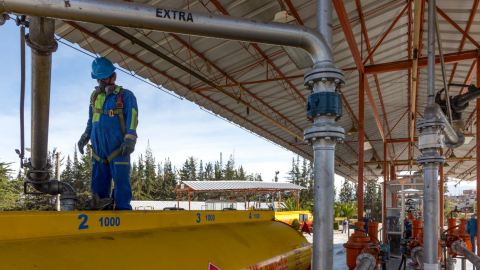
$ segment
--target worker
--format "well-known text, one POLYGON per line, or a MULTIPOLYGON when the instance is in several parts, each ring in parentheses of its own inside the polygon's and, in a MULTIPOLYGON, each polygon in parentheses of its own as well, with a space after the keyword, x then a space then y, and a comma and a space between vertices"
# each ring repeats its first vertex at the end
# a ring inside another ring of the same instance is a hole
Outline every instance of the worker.
POLYGON ((79 153, 84 154, 83 149, 90 139, 92 150, 92 169, 91 190, 93 198, 86 203, 84 210, 95 210, 108 209, 111 202, 111 182, 113 177, 114 187, 115 210, 132 210, 130 203, 132 196, 132 191, 130 183, 130 156, 134 151, 137 138, 138 110, 136 98, 132 92, 114 84, 117 78, 113 64, 107 58, 101 57, 93 60, 91 76, 98 84, 90 97, 89 117, 86 129, 78 143, 79 153))
POLYGON ((476 253, 475 252, 476 248, 475 250, 476 243, 475 239, 477 235, 477 223, 476 214, 473 214, 470 219, 466 222, 466 231, 469 235, 471 239, 472 247, 472 252, 476 253))

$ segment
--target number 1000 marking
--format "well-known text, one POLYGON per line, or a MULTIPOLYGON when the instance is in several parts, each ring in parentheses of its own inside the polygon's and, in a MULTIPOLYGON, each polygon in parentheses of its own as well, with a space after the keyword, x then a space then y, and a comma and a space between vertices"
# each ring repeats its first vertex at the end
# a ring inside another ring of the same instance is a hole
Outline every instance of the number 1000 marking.
POLYGON ((105 224, 106 227, 111 226, 120 226, 120 219, 119 217, 113 218, 115 217, 103 217, 99 219, 99 221, 102 228, 105 224))

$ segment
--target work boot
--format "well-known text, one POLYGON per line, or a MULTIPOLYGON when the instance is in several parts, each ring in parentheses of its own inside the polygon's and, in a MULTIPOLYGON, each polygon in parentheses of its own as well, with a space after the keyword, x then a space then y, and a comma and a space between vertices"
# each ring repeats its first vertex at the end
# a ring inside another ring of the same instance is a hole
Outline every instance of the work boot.
POLYGON ((98 195, 99 194, 94 193, 91 199, 87 200, 85 205, 84 205, 83 209, 88 211, 89 210, 102 210, 108 206, 113 202, 113 198, 106 198, 100 199, 98 195))

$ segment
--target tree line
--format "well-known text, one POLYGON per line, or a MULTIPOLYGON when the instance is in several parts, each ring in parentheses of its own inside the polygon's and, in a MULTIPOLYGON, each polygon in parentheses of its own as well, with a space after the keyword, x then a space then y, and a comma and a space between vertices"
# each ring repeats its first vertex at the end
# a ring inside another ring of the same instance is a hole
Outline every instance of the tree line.
MULTIPOLYGON (((186 158, 185 162, 176 168, 168 157, 160 162, 154 157, 149 144, 144 153, 140 154, 136 162, 132 162, 130 174, 131 180, 133 200, 155 201, 173 201, 177 199, 177 195, 174 190, 180 181, 215 181, 224 180, 247 181, 264 181, 260 173, 248 173, 242 165, 237 166, 234 155, 230 155, 225 163, 221 152, 218 160, 205 162, 201 159, 191 156, 186 158)), ((32 195, 24 194, 24 182, 26 178, 26 170, 21 170, 14 176, 10 163, 0 163, 0 210, 55 210, 55 197, 47 195, 32 195)), ((52 165, 51 178, 55 178, 59 172, 60 180, 69 184, 74 188, 78 195, 77 208, 80 210, 91 195, 90 186, 92 165, 91 150, 88 146, 85 155, 79 154, 75 148, 73 155, 64 156, 55 149, 48 154, 49 161, 52 165), (62 170, 57 172, 56 163, 60 163, 62 170)), ((313 211, 313 163, 296 155, 292 160, 291 167, 287 173, 286 181, 306 188, 299 193, 300 209, 313 211)), ((367 181, 364 201, 366 209, 371 209, 374 214, 381 213, 381 192, 376 187, 376 180, 367 181)), ((354 205, 357 200, 357 186, 345 180, 342 185, 337 196, 337 187, 335 191, 335 197, 336 203, 354 205)), ((230 194, 217 194, 213 195, 199 194, 193 200, 218 199, 223 196, 229 198, 230 194)), ((289 201, 290 208, 296 211, 296 201, 293 194, 287 192, 282 195, 282 200, 289 201)), ((259 199, 258 194, 250 194, 245 199, 254 201, 259 199)), ((280 171, 275 171, 273 179, 265 181, 278 182, 280 171)), ((260 200, 271 201, 271 197, 263 196, 260 200)), ((186 200, 186 194, 182 194, 181 200, 186 200)), ((36 192, 31 188, 27 188, 31 192, 36 192)))

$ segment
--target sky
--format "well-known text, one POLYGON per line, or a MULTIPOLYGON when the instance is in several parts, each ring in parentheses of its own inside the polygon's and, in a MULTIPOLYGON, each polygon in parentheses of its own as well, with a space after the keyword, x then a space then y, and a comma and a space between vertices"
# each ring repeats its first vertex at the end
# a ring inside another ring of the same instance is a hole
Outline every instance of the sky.
MULTIPOLYGON (((132 91, 137 99, 139 110, 138 138, 135 151, 132 155, 132 160, 138 160, 138 155, 145 152, 148 142, 157 161, 161 162, 168 157, 176 167, 180 167, 187 157, 194 156, 205 163, 217 161, 222 153, 225 164, 230 155, 234 154, 237 166, 242 164, 248 173, 260 173, 265 181, 273 180, 276 170, 280 171, 279 181, 286 181, 287 173, 291 166, 293 153, 242 129, 201 109, 198 105, 185 99, 181 100, 122 72, 117 72, 117 84, 132 91)), ((53 60, 49 133, 49 149, 57 148, 64 155, 73 154, 75 145, 84 131, 86 126, 90 96, 97 83, 90 76, 92 58, 59 42, 59 48, 53 55, 53 60)), ((19 102, 20 98, 20 30, 11 19, 0 28, 0 57, 2 65, 0 65, 0 86, 3 93, 0 115, 1 126, 0 137, 0 162, 14 162, 10 168, 17 170, 19 166, 19 159, 14 150, 20 148, 19 102)), ((31 83, 30 48, 27 46, 25 118, 25 146, 30 147, 31 83)))
MULTIPOLYGON (((154 156, 161 163, 168 157, 176 167, 180 167, 189 156, 193 156, 206 163, 218 160, 222 152, 224 163, 234 153, 237 167, 242 164, 247 173, 261 173, 264 182, 274 179, 275 171, 279 171, 279 181, 285 182, 295 154, 207 112, 192 102, 180 99, 122 72, 117 72, 117 84, 135 93, 139 108, 139 123, 136 150, 132 155, 133 161, 138 160, 138 156, 144 153, 149 142, 154 156)), ((57 148, 63 155, 72 155, 76 144, 85 129, 88 114, 89 98, 97 83, 90 76, 90 69, 93 58, 67 46, 59 43, 59 48, 53 55, 49 134, 49 149, 57 148)), ((0 162, 12 162, 11 168, 17 171, 20 165, 15 150, 20 148, 19 100, 20 96, 20 30, 12 20, 0 27, 0 85, 2 93, 0 116, 0 162)), ((26 68, 25 135, 25 146, 30 147, 30 104, 31 87, 30 48, 26 47, 26 68)), ((453 183, 449 185, 451 193, 460 193, 465 189, 475 188, 474 182, 463 182, 455 188, 453 183)), ((344 179, 336 174, 335 185, 338 191, 344 179)))

